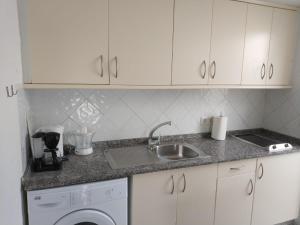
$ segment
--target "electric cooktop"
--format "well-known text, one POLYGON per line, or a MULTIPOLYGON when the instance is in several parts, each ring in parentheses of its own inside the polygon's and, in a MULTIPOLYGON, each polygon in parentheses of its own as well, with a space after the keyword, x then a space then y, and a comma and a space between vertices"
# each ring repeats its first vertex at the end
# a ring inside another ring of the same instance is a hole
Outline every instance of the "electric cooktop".
POLYGON ((271 145, 278 144, 281 142, 272 139, 270 138, 264 137, 254 134, 242 134, 238 135, 233 135, 236 137, 243 140, 259 146, 262 147, 269 147, 271 145))

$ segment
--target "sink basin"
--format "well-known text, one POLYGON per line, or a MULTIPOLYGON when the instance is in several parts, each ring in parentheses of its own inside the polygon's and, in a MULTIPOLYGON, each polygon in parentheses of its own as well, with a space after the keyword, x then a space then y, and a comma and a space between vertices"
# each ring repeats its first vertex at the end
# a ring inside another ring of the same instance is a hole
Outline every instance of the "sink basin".
POLYGON ((154 151, 160 159, 175 160, 189 159, 196 158, 200 156, 195 147, 188 144, 167 144, 165 145, 160 145, 155 147, 154 151))
POLYGON ((111 149, 105 150, 104 154, 111 168, 114 169, 133 168, 139 166, 149 165, 153 165, 157 163, 161 163, 165 161, 169 161, 184 160, 196 158, 207 158, 212 157, 200 149, 197 148, 190 144, 186 143, 175 144, 164 144, 157 146, 151 150, 145 145, 134 146, 118 148, 111 149))

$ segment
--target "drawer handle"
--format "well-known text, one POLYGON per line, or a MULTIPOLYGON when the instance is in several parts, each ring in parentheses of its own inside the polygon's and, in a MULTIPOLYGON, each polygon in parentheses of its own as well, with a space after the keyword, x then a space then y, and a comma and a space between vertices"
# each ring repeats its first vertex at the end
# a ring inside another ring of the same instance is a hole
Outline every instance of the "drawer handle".
POLYGON ((264 168, 262 163, 261 162, 259 167, 258 170, 259 172, 261 169, 261 175, 258 176, 258 179, 261 180, 263 178, 264 174, 264 168))
POLYGON ((237 171, 241 170, 244 166, 245 165, 238 167, 233 167, 229 169, 232 171, 237 171))
POLYGON ((254 185, 252 179, 250 179, 249 184, 251 185, 251 189, 249 193, 248 194, 250 197, 252 194, 254 189, 254 185))
POLYGON ((172 183, 172 189, 170 193, 172 195, 173 195, 175 187, 174 178, 173 174, 171 177, 172 183))
POLYGON ((185 192, 186 188, 186 179, 185 174, 182 174, 182 176, 184 180, 184 186, 182 192, 183 194, 185 192))

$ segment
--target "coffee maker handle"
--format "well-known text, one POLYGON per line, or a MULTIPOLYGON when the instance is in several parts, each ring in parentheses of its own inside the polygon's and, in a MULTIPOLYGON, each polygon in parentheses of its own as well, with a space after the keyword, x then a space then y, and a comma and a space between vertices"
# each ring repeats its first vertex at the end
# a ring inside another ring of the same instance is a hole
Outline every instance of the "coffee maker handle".
POLYGON ((45 137, 45 133, 43 132, 39 132, 35 133, 32 137, 33 138, 44 138, 45 137))

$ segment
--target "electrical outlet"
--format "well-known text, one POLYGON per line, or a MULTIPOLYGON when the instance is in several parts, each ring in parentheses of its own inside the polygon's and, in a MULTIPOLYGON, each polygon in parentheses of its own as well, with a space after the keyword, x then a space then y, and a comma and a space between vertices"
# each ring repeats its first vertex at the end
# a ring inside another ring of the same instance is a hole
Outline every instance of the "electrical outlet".
POLYGON ((200 124, 202 127, 202 128, 206 129, 210 129, 211 127, 212 122, 212 118, 210 117, 201 117, 200 120, 200 124))

